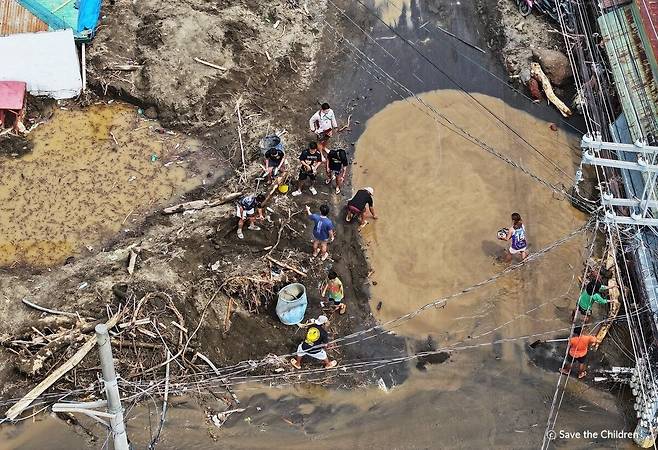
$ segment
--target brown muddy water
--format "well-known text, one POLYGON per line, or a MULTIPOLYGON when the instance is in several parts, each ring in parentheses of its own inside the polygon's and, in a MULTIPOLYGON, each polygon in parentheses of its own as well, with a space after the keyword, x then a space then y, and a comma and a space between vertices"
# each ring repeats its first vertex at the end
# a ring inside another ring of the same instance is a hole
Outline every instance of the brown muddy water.
POLYGON ((34 144, 33 152, 20 158, 0 158, 0 229, 0 265, 19 263, 34 265, 50 265, 59 263, 81 247, 93 248, 102 240, 122 229, 131 228, 139 212, 200 184, 200 178, 186 172, 186 164, 178 162, 176 155, 188 149, 195 151, 199 144, 181 136, 157 132, 159 124, 139 118, 136 108, 116 103, 111 105, 95 105, 83 110, 57 110, 52 118, 32 132, 29 137, 34 144))
MULTIPOLYGON (((525 339, 453 352, 448 361, 421 369, 410 361, 410 376, 401 385, 385 375, 386 392, 374 384, 353 390, 333 389, 310 385, 275 387, 252 385, 234 387, 246 411, 232 416, 220 430, 208 422, 202 408, 182 398, 170 411, 159 448, 305 449, 436 448, 538 448, 541 443, 564 349, 558 345, 530 350, 525 339)), ((508 225, 510 212, 519 211, 525 219, 532 253, 582 225, 587 218, 525 175, 441 127, 411 103, 402 101, 393 103, 369 120, 357 146, 354 180, 356 186, 373 185, 379 220, 371 223, 363 233, 373 270, 372 304, 383 303, 377 317, 383 322, 415 309, 437 297, 460 290, 505 268, 497 259, 506 249, 495 237, 497 229, 508 225)), ((440 310, 425 313, 392 331, 409 338, 409 348, 413 350, 415 339, 431 337, 439 349, 463 341, 469 345, 568 328, 570 309, 577 295, 576 278, 581 270, 586 238, 581 236, 485 288, 457 298, 440 310)), ((555 182, 564 178, 488 117, 482 109, 456 91, 444 90, 423 95, 425 101, 446 112, 457 123, 538 174, 555 182)), ((627 430, 635 426, 620 413, 616 394, 571 379, 567 387, 555 430, 576 431, 627 430)), ((572 173, 577 156, 577 137, 550 130, 549 124, 487 96, 477 96, 568 173, 572 173)), ((86 440, 51 417, 0 431, 0 447, 8 449, 36 448, 46 432, 50 434, 49 448, 62 449, 86 445, 86 440)), ((130 433, 142 449, 158 417, 143 406, 129 413, 130 433)), ((630 441, 580 439, 556 440, 559 448, 631 448, 630 441)), ((564 330, 548 336, 563 337, 564 330)))

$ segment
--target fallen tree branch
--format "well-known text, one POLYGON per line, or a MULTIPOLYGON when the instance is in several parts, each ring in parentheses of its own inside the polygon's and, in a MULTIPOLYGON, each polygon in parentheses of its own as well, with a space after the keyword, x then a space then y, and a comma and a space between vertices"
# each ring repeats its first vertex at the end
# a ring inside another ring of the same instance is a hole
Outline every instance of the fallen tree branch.
POLYGON ((531 75, 539 80, 546 95, 550 103, 553 103, 564 117, 568 117, 572 115, 572 111, 556 96, 551 85, 550 81, 543 71, 538 63, 531 63, 531 75))
MULTIPOLYGON (((67 361, 53 372, 7 411, 6 416, 9 420, 14 420, 35 400, 58 380, 73 368, 78 365, 87 354, 93 349, 96 344, 96 336, 93 336, 67 361)), ((123 315, 123 309, 118 312, 105 323, 108 329, 115 326, 123 315)))
POLYGON ((71 317, 79 318, 78 314, 50 309, 35 304, 27 300, 28 299, 23 298, 22 301, 24 304, 39 311, 51 314, 59 315, 63 315, 71 317))
POLYGON ((281 267, 291 270, 296 273, 302 276, 302 277, 306 277, 307 274, 296 268, 273 258, 269 255, 266 255, 266 258, 273 263, 281 267))
POLYGON ((235 192, 227 195, 220 199, 212 201, 210 200, 197 200, 183 203, 162 209, 164 214, 173 214, 190 210, 203 210, 201 209, 216 207, 224 204, 236 199, 242 195, 242 192, 235 192))

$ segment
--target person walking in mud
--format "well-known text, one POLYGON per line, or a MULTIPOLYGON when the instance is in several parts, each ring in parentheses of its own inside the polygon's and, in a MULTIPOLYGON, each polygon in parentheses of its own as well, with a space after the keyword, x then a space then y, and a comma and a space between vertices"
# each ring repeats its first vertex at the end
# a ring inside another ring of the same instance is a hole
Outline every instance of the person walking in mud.
POLYGON ((334 368, 337 364, 337 360, 329 360, 328 356, 326 352, 326 347, 329 341, 329 336, 324 327, 328 326, 329 322, 327 316, 321 315, 310 324, 307 330, 305 338, 303 342, 298 345, 296 357, 290 360, 291 365, 296 369, 301 369, 302 358, 307 356, 322 362, 325 368, 334 368))
POLYGON ((520 214, 515 212, 511 215, 512 221, 511 227, 507 230, 507 234, 503 237, 501 237, 502 240, 511 241, 510 246, 504 260, 509 263, 515 255, 519 255, 522 261, 527 258, 527 244, 525 227, 520 214))
POLYGON ((281 149, 277 147, 272 147, 266 151, 265 155, 265 170, 267 174, 269 181, 273 181, 277 177, 282 174, 285 170, 286 158, 285 152, 281 149))
POLYGON ((311 132, 313 132, 317 135, 318 147, 323 159, 326 157, 326 149, 327 143, 334 131, 338 128, 336 119, 333 111, 328 103, 323 103, 320 108, 309 120, 309 125, 311 132))
POLYGON ((359 226, 358 230, 360 231, 369 223, 365 217, 366 212, 369 211, 372 218, 376 220, 378 218, 374 209, 374 202, 373 198, 374 194, 374 189, 371 187, 365 187, 365 188, 358 190, 348 202, 347 209, 346 221, 349 222, 356 216, 359 220, 359 226))
POLYGON ((297 190, 292 193, 293 196, 298 196, 302 194, 302 191, 307 185, 312 195, 316 195, 317 191, 313 185, 316 178, 318 169, 322 163, 322 157, 318 149, 318 145, 314 142, 309 143, 308 148, 303 150, 299 158, 301 165, 298 180, 298 185, 297 190))
POLYGON ((342 282, 334 270, 329 270, 327 278, 327 282, 322 290, 321 296, 327 300, 320 303, 322 307, 328 306, 332 308, 333 312, 338 311, 341 315, 345 313, 347 305, 343 302, 344 298, 344 290, 342 282))
POLYGON ((590 346, 601 343, 601 341, 596 337, 583 332, 582 327, 576 326, 573 331, 572 336, 569 340, 568 345, 569 350, 568 353, 570 362, 563 368, 559 371, 564 375, 570 376, 572 366, 574 361, 578 363, 578 378, 581 379, 587 375, 586 357, 590 346))
POLYGON ((329 213, 329 205, 323 204, 320 208, 320 214, 313 214, 309 206, 306 204, 306 210, 309 217, 314 223, 313 232, 313 257, 316 257, 321 254, 321 260, 326 260, 329 255, 327 248, 329 242, 333 242, 335 238, 334 225, 332 221, 327 217, 329 213))
POLYGON ((349 163, 347 157, 347 155, 344 149, 333 149, 328 152, 327 157, 326 166, 327 178, 325 183, 328 185, 334 181, 336 182, 335 193, 340 195, 342 186, 343 185, 349 163))
POLYGON ((243 228, 245 221, 249 221, 248 229, 250 230, 257 231, 261 229, 255 223, 256 220, 262 220, 264 219, 262 206, 266 197, 262 193, 256 196, 250 195, 241 198, 236 205, 236 215, 239 219, 238 226, 237 235, 239 239, 244 239, 243 228), (259 215, 255 215, 256 211, 259 215))

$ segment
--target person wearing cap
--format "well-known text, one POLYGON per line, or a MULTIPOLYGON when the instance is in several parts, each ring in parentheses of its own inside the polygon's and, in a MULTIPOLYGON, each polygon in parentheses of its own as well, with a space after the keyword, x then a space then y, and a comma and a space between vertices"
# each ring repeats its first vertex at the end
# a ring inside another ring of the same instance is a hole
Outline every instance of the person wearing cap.
POLYGON ((329 341, 329 337, 327 332, 324 327, 328 325, 329 321, 325 315, 321 315, 310 324, 307 330, 305 338, 303 342, 298 345, 296 357, 290 360, 291 365, 297 369, 301 369, 302 357, 307 356, 322 362, 325 368, 331 368, 337 365, 337 360, 329 360, 325 348, 329 341))
POLYGON ((323 103, 320 108, 309 120, 310 131, 315 133, 317 135, 318 147, 323 158, 326 156, 326 146, 328 141, 332 135, 334 130, 338 128, 337 122, 333 111, 328 103, 323 103))
POLYGON ((565 367, 560 369, 560 372, 565 375, 570 375, 572 367, 572 363, 575 361, 579 363, 578 376, 579 380, 583 378, 587 375, 586 357, 590 346, 600 343, 601 341, 596 337, 583 332, 582 327, 577 326, 573 330, 572 336, 568 342, 570 362, 565 367))
POLYGON ((368 209, 373 219, 377 219, 373 204, 373 199, 374 189, 371 187, 365 187, 365 188, 358 190, 352 198, 348 201, 346 221, 350 222, 354 216, 358 216, 360 225, 359 231, 363 229, 368 223, 365 218, 366 211, 368 209))
POLYGON ((328 186, 330 184, 335 180, 336 184, 335 193, 340 194, 347 170, 349 164, 347 155, 344 149, 333 149, 328 152, 326 166, 327 178, 325 182, 328 186))
POLYGON ((270 180, 270 181, 281 174, 285 171, 286 157, 285 152, 281 149, 277 147, 272 147, 266 151, 265 155, 265 169, 270 180))

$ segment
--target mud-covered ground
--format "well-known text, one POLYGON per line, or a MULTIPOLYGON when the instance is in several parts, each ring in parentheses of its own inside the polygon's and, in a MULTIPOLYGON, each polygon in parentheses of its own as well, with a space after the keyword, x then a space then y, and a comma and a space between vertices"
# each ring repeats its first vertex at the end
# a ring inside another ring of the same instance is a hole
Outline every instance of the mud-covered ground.
MULTIPOLYGON (((367 302, 368 266, 354 226, 343 225, 344 196, 335 197, 320 177, 317 197, 303 197, 297 202, 275 195, 269 206, 273 211, 262 232, 245 231, 245 241, 237 240, 233 203, 185 214, 164 215, 158 210, 145 217, 138 226, 104 244, 99 254, 69 259, 62 267, 3 268, 0 277, 0 310, 4 312, 0 330, 2 340, 38 338, 32 327, 47 333, 56 330, 50 322, 38 319, 40 314, 20 303, 23 297, 41 306, 76 313, 88 323, 108 318, 107 304, 114 311, 129 300, 138 301, 148 293, 171 299, 191 331, 203 316, 203 323, 188 345, 212 359, 217 366, 293 351, 304 335, 297 327, 285 327, 274 316, 275 294, 288 281, 299 280, 307 286, 309 302, 306 318, 319 316, 319 287, 330 267, 337 271, 343 280, 349 305, 346 315, 332 317, 331 331, 336 337, 375 324, 367 302), (316 211, 321 203, 330 203, 337 228, 337 241, 331 245, 331 259, 323 263, 310 259, 310 226, 303 214, 294 216, 278 239, 281 223, 307 203, 316 211), (264 258, 268 254, 279 260, 285 260, 309 273, 305 279, 288 270, 283 280, 268 284, 268 291, 241 293, 226 285, 228 278, 244 275, 270 279, 272 264, 264 258), (133 275, 126 272, 131 250, 140 249, 133 275), (271 253, 263 249, 278 242, 271 253)), ((106 6, 98 35, 88 48, 88 82, 100 100, 123 99, 139 105, 167 126, 201 139, 207 148, 236 170, 211 185, 202 186, 171 203, 200 199, 216 199, 232 193, 252 193, 265 188, 255 180, 260 156, 258 140, 275 129, 288 129, 285 140, 292 161, 311 136, 306 133, 308 117, 325 98, 316 95, 327 85, 317 68, 336 56, 333 43, 322 34, 324 19, 335 20, 335 12, 327 13, 323 1, 285 2, 226 1, 211 5, 199 0, 175 4, 121 0, 106 6), (240 101, 245 160, 243 167, 235 106, 240 101), (215 69, 194 61, 196 57, 228 69, 215 69)), ((43 367, 27 378, 36 349, 25 351, 9 344, 1 363, 2 397, 21 394, 74 353, 83 338, 77 338, 74 344, 48 357, 43 367)), ((142 352, 118 349, 119 370, 133 375, 148 368, 142 352), (134 371, 135 358, 142 360, 134 371)), ((69 388, 83 382, 97 367, 96 355, 89 355, 76 374, 63 379, 57 388, 69 388)), ((349 355, 357 359, 375 355, 378 349, 361 346, 349 355)), ((388 352, 404 350, 404 344, 392 338, 384 341, 388 352)), ((349 130, 337 138, 349 147, 349 130)), ((59 329, 76 328, 76 324, 64 320, 59 329)), ((290 172, 296 176, 296 164, 290 172)))
MULTIPOLYGON (((286 146, 293 159, 311 137, 306 131, 308 117, 325 99, 330 77, 338 77, 353 64, 338 51, 339 37, 327 30, 325 20, 341 28, 346 19, 322 0, 261 2, 253 0, 168 2, 119 0, 114 5, 104 4, 103 19, 97 36, 88 49, 88 80, 96 95, 105 100, 120 98, 141 106, 167 126, 198 138, 234 171, 211 185, 202 186, 171 203, 200 199, 217 199, 234 192, 253 192, 263 187, 252 178, 257 171, 258 139, 276 129, 287 129, 286 146), (240 104, 248 182, 239 180, 243 169, 235 108, 240 104), (195 57, 221 67, 217 69, 197 62, 195 57)), ((236 224, 232 203, 187 214, 162 215, 159 209, 148 216, 127 236, 117 237, 103 246, 106 250, 92 256, 70 260, 64 267, 3 269, 0 276, 0 335, 13 336, 28 333, 31 326, 41 329, 38 314, 19 302, 24 297, 41 306, 78 313, 83 317, 105 319, 107 303, 114 310, 132 294, 138 299, 149 293, 162 293, 171 298, 190 329, 196 326, 207 304, 211 305, 190 345, 220 365, 291 352, 303 337, 297 327, 285 327, 274 317, 274 294, 286 281, 277 282, 260 298, 232 294, 226 289, 228 278, 242 275, 270 277, 272 265, 265 258, 268 247, 280 242, 270 256, 309 271, 304 279, 287 270, 288 281, 296 279, 306 284, 309 296, 308 318, 320 314, 318 287, 329 266, 338 271, 346 288, 347 314, 333 317, 331 330, 337 337, 375 324, 368 302, 369 268, 354 226, 345 224, 341 209, 347 196, 337 197, 319 181, 317 197, 303 196, 297 201, 274 195, 272 221, 260 232, 245 231, 245 241, 235 238, 236 224), (292 218, 278 241, 280 223, 309 203, 314 210, 323 202, 331 204, 338 237, 331 247, 332 260, 324 263, 310 259, 310 228, 302 213, 292 218), (133 276, 126 272, 131 249, 140 248, 133 276)), ((5 350, 0 365, 1 397, 21 394, 76 350, 74 346, 50 360, 44 370, 29 378, 17 371, 18 356, 5 350)), ((374 345, 351 346, 335 357, 358 359, 375 356, 385 346, 387 357, 405 351, 405 343, 390 336, 374 345)), ((491 26, 490 49, 514 55, 508 48, 508 27, 491 26)), ((362 101, 367 102, 367 92, 343 93, 339 121, 344 124, 348 113, 362 101)), ((482 13, 502 24, 497 1, 481 1, 482 13)), ((119 351, 120 372, 132 374, 130 354, 119 351)), ((96 374, 97 358, 91 353, 79 371, 96 374)), ((351 153, 354 136, 348 130, 336 138, 351 153)), ((359 15, 358 25, 369 30, 374 19, 359 15)), ((520 36, 514 45, 518 52, 526 44, 520 36)), ((77 381, 71 377, 59 387, 69 387, 77 381)), ((350 2, 338 2, 341 7, 350 7, 350 2)), ((528 22, 545 20, 533 16, 528 22)), ((528 37, 537 34, 526 28, 528 37)))

